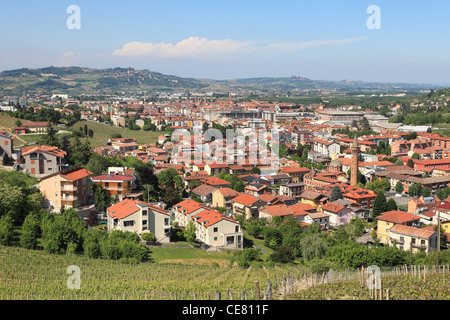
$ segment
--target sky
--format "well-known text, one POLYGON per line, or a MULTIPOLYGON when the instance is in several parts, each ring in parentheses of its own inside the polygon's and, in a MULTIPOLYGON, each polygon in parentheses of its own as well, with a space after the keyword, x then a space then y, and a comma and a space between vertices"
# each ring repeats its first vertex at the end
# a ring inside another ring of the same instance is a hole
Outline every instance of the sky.
POLYGON ((53 0, 17 0, 0 3, 0 70, 54 66, 77 66, 95 68, 131 67, 185 77, 214 79, 218 80, 242 78, 301 76, 316 80, 359 80, 363 81, 421 83, 450 85, 450 23, 448 17, 450 1, 391 0, 387 1, 343 0, 317 0, 313 1, 299 0, 258 1, 250 0, 168 0, 164 1, 142 0, 115 1, 53 0), (79 7, 79 14, 67 9, 72 5, 79 7), (79 22, 79 29, 68 28, 71 23, 79 22), (379 8, 379 13, 367 9, 374 5, 379 8), (379 24, 379 29, 368 28, 368 25, 379 24))

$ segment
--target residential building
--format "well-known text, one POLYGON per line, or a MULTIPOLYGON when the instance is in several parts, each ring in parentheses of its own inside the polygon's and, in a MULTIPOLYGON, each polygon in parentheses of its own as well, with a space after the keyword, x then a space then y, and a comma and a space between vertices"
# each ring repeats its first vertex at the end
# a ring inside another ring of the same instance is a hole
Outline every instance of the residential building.
POLYGON ((291 182, 293 183, 289 183, 282 185, 280 185, 279 191, 279 195, 283 196, 287 196, 296 199, 300 199, 300 197, 301 193, 305 190, 306 184, 302 182, 291 182))
POLYGON ((77 166, 42 177, 39 181, 39 188, 46 202, 46 205, 51 211, 58 212, 62 209, 77 208, 87 206, 93 203, 92 191, 90 187, 93 183, 91 179, 92 172, 77 166))
POLYGON ((239 214, 242 215, 243 213, 246 219, 254 218, 258 218, 260 209, 265 206, 265 202, 253 196, 244 193, 236 197, 231 200, 233 209, 233 213, 235 216, 239 214))
POLYGON ((201 184, 192 190, 192 193, 198 196, 202 202, 207 203, 211 203, 212 201, 212 195, 215 190, 217 190, 217 188, 213 186, 206 184, 201 184))
POLYGON ((311 170, 307 168, 302 167, 298 167, 286 166, 280 168, 281 173, 287 174, 291 179, 291 182, 296 183, 303 182, 303 178, 305 174, 309 173, 311 170))
POLYGON ((397 246, 400 250, 407 251, 411 251, 413 254, 423 249, 427 253, 431 252, 437 248, 437 233, 432 230, 397 224, 389 229, 390 240, 389 244, 393 246, 397 246))
POLYGON ((170 228, 170 216, 168 211, 154 205, 149 204, 139 200, 125 199, 107 208, 107 212, 108 232, 115 230, 127 231, 141 234, 150 232, 154 234, 158 242, 169 236, 170 228))
POLYGON ((237 249, 235 250, 243 249, 243 233, 238 221, 213 209, 209 208, 210 209, 205 209, 198 213, 192 216, 196 229, 196 236, 197 240, 202 242, 209 247, 220 247, 224 249, 237 249))
POLYGON ((227 212, 232 212, 233 209, 231 200, 241 194, 241 193, 238 192, 230 188, 226 187, 221 187, 223 188, 217 188, 212 194, 212 206, 215 208, 219 207, 222 208, 226 208, 227 212))
POLYGON ((136 178, 134 175, 130 175, 115 173, 117 174, 109 174, 99 175, 91 177, 92 181, 106 190, 113 196, 117 195, 121 201, 126 194, 131 194, 136 185, 135 180, 136 182, 136 178))
POLYGON ((389 211, 384 213, 376 218, 377 220, 377 238, 380 239, 380 242, 386 244, 391 244, 391 237, 389 229, 396 225, 412 226, 416 226, 420 225, 420 221, 421 217, 413 214, 402 211, 392 210, 394 211, 389 211))
POLYGON ((55 147, 42 145, 43 146, 34 146, 26 147, 22 148, 22 157, 21 168, 23 168, 23 171, 35 177, 40 177, 58 172, 66 167, 66 158, 67 154, 66 152, 55 147))
POLYGON ((321 230, 325 230, 329 229, 330 225, 329 223, 330 219, 330 215, 322 212, 316 212, 312 213, 308 213, 308 214, 304 216, 303 221, 311 225, 311 224, 316 223, 320 225, 321 229, 321 230))
POLYGON ((23 124, 22 127, 26 128, 25 129, 27 134, 28 133, 42 134, 46 133, 48 123, 46 122, 41 122, 34 121, 23 124))
POLYGON ((322 206, 322 212, 329 215, 329 222, 331 226, 335 227, 344 226, 348 224, 351 220, 353 217, 352 211, 351 209, 347 207, 333 202, 329 202, 322 206))

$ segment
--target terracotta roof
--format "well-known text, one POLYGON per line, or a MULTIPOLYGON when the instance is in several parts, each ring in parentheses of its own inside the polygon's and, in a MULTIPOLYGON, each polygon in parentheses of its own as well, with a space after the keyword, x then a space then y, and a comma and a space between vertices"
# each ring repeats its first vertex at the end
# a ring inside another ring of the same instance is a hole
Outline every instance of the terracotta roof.
POLYGON ((322 208, 323 211, 329 211, 327 212, 337 213, 342 210, 346 208, 345 207, 341 205, 332 203, 328 203, 322 206, 322 208))
POLYGON ((404 223, 421 219, 421 217, 407 212, 401 211, 392 210, 384 213, 381 215, 377 217, 377 219, 391 222, 399 224, 403 224, 404 223))
POLYGON ((43 145, 41 146, 33 146, 23 147, 22 150, 22 154, 23 156, 34 152, 45 152, 54 155, 58 157, 63 158, 67 155, 66 151, 58 149, 57 147, 43 145))
POLYGON ((240 195, 232 199, 232 201, 238 203, 242 204, 246 206, 250 206, 254 203, 258 201, 258 198, 255 197, 247 194, 240 194, 240 195))
POLYGON ((223 197, 227 198, 231 197, 235 197, 241 194, 241 193, 236 191, 232 189, 227 187, 222 187, 224 188, 220 188, 216 189, 217 191, 221 193, 223 197))
POLYGON ((200 181, 213 186, 218 185, 231 185, 231 183, 222 179, 215 177, 208 177, 203 179, 200 181))
POLYGON ((192 190, 193 193, 198 194, 204 196, 208 195, 215 191, 217 188, 214 187, 210 185, 206 184, 203 184, 198 186, 192 190))
POLYGON ((200 203, 190 199, 186 199, 172 207, 175 209, 181 212, 186 215, 191 213, 201 208, 205 208, 207 206, 205 206, 200 203))
POLYGON ((62 176, 72 181, 74 181, 82 179, 91 175, 92 175, 92 172, 82 168, 81 168, 77 170, 66 174, 62 174, 62 176))
POLYGON ((294 211, 290 209, 287 205, 283 204, 280 204, 276 205, 271 205, 267 206, 262 210, 260 212, 267 214, 271 216, 282 216, 293 215, 294 213, 294 211))
POLYGON ((108 216, 115 218, 122 219, 140 210, 140 207, 147 207, 153 211, 161 213, 166 215, 170 215, 167 211, 158 207, 141 201, 139 200, 125 199, 113 205, 107 209, 108 216))
POLYGON ((427 239, 434 235, 436 231, 422 228, 419 228, 415 227, 397 224, 392 227, 392 228, 388 229, 392 232, 398 233, 414 237, 422 238, 427 239))

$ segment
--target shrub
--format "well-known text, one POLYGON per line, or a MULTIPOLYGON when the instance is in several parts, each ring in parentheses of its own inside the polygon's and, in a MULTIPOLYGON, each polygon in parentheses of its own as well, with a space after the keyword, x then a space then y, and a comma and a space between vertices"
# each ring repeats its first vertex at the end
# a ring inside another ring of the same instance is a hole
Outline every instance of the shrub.
POLYGON ((156 237, 153 233, 149 232, 151 233, 145 233, 141 234, 141 239, 145 241, 149 241, 153 242, 156 241, 156 237))

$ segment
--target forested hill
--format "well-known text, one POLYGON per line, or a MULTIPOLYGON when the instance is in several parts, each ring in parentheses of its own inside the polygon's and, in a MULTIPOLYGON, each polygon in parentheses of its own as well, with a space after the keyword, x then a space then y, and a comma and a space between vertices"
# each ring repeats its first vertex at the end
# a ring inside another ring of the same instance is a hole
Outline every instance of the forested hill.
POLYGON ((440 89, 435 86, 426 84, 379 83, 344 80, 340 81, 314 80, 298 76, 274 78, 267 77, 227 80, 219 80, 186 78, 145 70, 136 70, 132 68, 119 68, 97 69, 78 67, 45 67, 47 68, 33 69, 25 68, 0 72, 0 92, 5 94, 36 93, 57 93, 80 94, 128 92, 142 92, 194 90, 222 92, 245 90, 274 91, 305 90, 327 90, 331 92, 345 91, 350 92, 365 90, 369 90, 389 92, 400 92, 404 90, 440 89))

